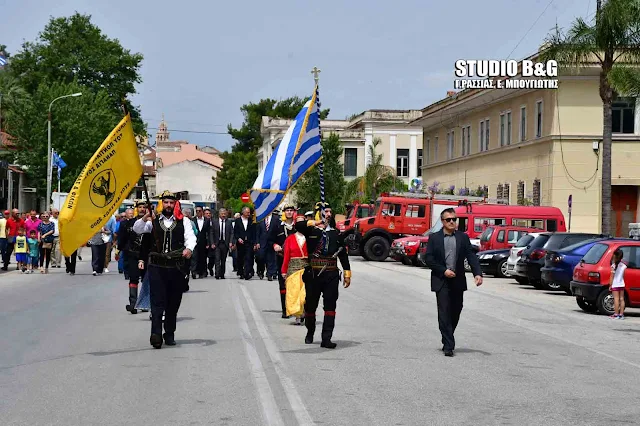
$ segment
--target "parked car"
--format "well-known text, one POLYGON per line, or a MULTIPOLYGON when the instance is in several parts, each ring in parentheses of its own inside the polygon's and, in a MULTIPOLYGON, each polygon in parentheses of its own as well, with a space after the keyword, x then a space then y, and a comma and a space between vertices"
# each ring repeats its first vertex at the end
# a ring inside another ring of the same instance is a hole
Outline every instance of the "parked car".
POLYGON ((542 234, 540 233, 530 233, 520 238, 513 248, 511 248, 510 255, 507 261, 507 272, 509 276, 515 278, 516 281, 521 284, 527 284, 529 279, 525 276, 521 276, 516 273, 516 266, 524 250, 529 247, 534 240, 542 234))
POLYGON ((418 250, 417 259, 418 266, 426 267, 426 252, 427 242, 429 241, 422 241, 419 246, 418 250))
POLYGON ((508 276, 507 265, 507 260, 510 253, 510 248, 503 249, 482 251, 477 254, 483 274, 492 275, 499 278, 505 278, 508 276))
POLYGON ((480 251, 494 250, 511 248, 522 236, 532 232, 540 231, 540 229, 506 225, 497 225, 487 227, 480 237, 479 241, 480 247, 480 251))
POLYGON ((399 261, 406 265, 417 265, 419 264, 417 259, 418 249, 422 242, 427 242, 429 237, 430 232, 426 231, 423 235, 411 236, 395 239, 392 244, 391 248, 390 255, 394 260, 399 261))
POLYGON ((562 290, 571 295, 570 285, 573 275, 574 268, 593 245, 603 239, 595 239, 582 241, 563 249, 548 251, 545 258, 545 263, 541 270, 541 279, 543 289, 552 291, 555 290, 562 290))
POLYGON ((526 276, 530 284, 539 289, 542 289, 541 275, 540 268, 544 265, 544 261, 547 251, 561 249, 582 241, 600 237, 598 234, 556 232, 558 233, 546 233, 541 235, 532 242, 532 246, 525 249, 516 265, 516 273, 521 276, 526 276), (546 241, 540 246, 532 247, 539 239, 539 242, 546 241))
POLYGON ((614 305, 613 298, 609 289, 609 283, 611 272, 611 262, 614 250, 621 249, 623 253, 623 261, 627 266, 624 277, 626 286, 625 291, 625 303, 627 307, 640 307, 640 265, 640 241, 627 239, 613 239, 598 242, 587 252, 575 268, 570 286, 572 294, 576 297, 576 301, 579 307, 587 312, 597 312, 608 315, 612 315, 614 305))

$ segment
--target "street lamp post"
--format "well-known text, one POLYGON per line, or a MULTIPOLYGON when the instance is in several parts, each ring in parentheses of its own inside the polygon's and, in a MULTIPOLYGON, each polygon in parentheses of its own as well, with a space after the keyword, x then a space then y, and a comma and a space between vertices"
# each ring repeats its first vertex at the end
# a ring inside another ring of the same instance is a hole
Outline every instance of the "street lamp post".
POLYGON ((55 99, 50 103, 48 113, 48 146, 47 181, 47 186, 46 203, 47 209, 51 202, 52 171, 52 150, 51 129, 52 117, 51 110, 53 105, 56 101, 64 98, 73 97, 77 97, 83 94, 80 92, 62 96, 55 99))

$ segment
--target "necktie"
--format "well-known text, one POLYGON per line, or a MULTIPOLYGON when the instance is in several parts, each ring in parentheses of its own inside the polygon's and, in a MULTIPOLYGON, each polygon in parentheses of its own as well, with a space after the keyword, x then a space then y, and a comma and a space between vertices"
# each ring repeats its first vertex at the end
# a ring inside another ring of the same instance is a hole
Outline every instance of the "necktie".
POLYGON ((224 241, 224 220, 221 220, 220 224, 221 226, 221 233, 220 238, 221 236, 221 241, 224 241))
POLYGON ((267 217, 266 222, 266 230, 269 231, 270 223, 270 217, 267 217))

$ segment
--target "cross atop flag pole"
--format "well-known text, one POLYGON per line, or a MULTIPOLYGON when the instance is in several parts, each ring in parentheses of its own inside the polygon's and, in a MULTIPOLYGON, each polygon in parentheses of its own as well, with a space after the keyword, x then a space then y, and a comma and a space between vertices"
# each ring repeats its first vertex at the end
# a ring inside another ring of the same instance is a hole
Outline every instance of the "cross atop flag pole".
POLYGON ((313 96, 309 99, 293 121, 280 143, 250 190, 250 195, 255 207, 256 220, 260 221, 270 215, 305 172, 309 170, 321 160, 322 150, 320 128, 320 110, 318 96, 318 88, 317 83, 313 96))

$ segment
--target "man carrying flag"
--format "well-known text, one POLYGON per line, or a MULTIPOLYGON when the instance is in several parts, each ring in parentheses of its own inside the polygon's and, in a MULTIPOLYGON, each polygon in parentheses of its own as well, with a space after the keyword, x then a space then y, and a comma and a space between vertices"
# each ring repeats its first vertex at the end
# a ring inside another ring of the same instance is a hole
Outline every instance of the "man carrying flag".
MULTIPOLYGON (((317 206, 317 220, 297 223, 296 230, 306 236, 310 263, 303 277, 305 283, 307 298, 305 306, 305 323, 308 330, 305 343, 312 343, 315 330, 315 313, 320 295, 323 294, 325 314, 322 335, 322 347, 333 349, 337 345, 331 341, 335 320, 335 311, 340 273, 336 263, 339 257, 345 272, 344 287, 348 288, 352 280, 348 257, 343 242, 339 240, 337 231, 330 206, 324 202, 324 184, 320 122, 320 103, 318 97, 318 88, 317 84, 313 95, 296 117, 251 189, 251 195, 256 211, 256 218, 259 222, 266 217, 281 203, 288 192, 297 182, 304 173, 319 163, 321 203, 317 206)), ((316 79, 318 70, 314 68, 316 79)))
MULTIPOLYGON (((151 234, 151 244, 148 256, 148 270, 150 286, 151 310, 152 318, 150 344, 158 350, 162 347, 163 342, 170 346, 176 345, 175 334, 177 315, 181 302, 183 292, 187 286, 188 266, 187 259, 190 259, 197 242, 190 219, 183 217, 179 220, 174 213, 175 205, 177 200, 176 196, 168 191, 164 191, 161 196, 162 212, 158 217, 153 212, 148 212, 134 223, 133 230, 139 234, 151 234), (165 313, 164 330, 164 336, 162 332, 162 317, 165 313)), ((141 258, 146 261, 147 255, 143 253, 141 258)))

